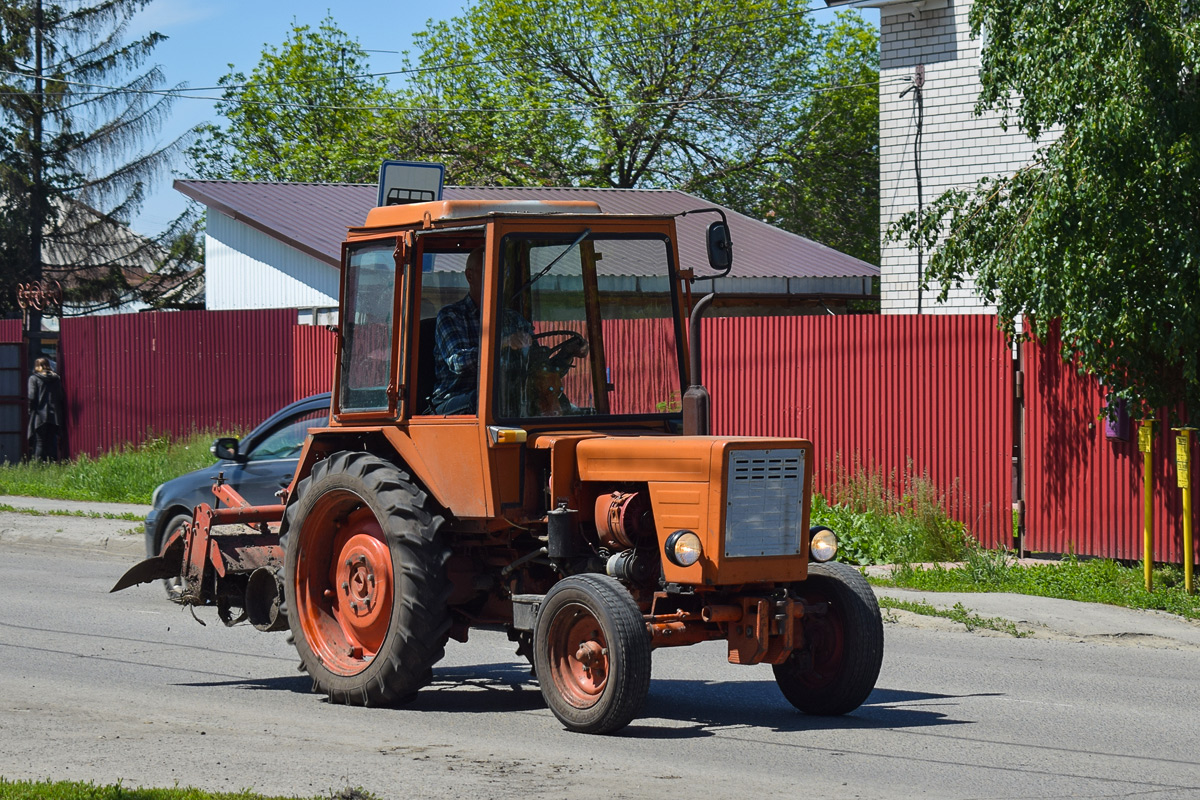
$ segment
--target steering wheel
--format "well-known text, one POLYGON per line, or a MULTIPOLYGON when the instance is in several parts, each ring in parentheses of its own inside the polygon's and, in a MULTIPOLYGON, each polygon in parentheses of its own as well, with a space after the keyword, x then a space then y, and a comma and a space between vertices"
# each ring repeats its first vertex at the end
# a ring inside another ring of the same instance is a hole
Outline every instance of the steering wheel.
POLYGON ((555 329, 536 334, 532 337, 535 342, 544 339, 557 336, 567 337, 562 341, 547 348, 546 361, 562 374, 571 368, 573 360, 587 353, 589 348, 586 338, 581 334, 571 330, 563 329, 555 329))

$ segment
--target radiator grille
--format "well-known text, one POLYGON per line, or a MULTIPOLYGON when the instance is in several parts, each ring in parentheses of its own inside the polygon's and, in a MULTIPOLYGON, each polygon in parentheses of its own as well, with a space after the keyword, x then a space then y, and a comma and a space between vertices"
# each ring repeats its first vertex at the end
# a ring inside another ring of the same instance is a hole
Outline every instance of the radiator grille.
POLYGON ((725 557, 801 555, 803 514, 804 452, 799 449, 773 449, 769 450, 735 450, 730 452, 726 496, 725 557))

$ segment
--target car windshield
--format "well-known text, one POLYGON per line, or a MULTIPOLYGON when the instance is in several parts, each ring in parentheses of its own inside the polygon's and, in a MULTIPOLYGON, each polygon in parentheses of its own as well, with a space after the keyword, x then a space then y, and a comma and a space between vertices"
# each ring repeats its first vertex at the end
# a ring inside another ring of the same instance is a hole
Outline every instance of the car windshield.
POLYGON ((509 235, 501 245, 500 309, 495 395, 496 416, 502 420, 565 416, 636 416, 677 414, 681 407, 681 355, 677 337, 678 315, 671 290, 672 267, 670 241, 661 236, 603 236, 586 231, 573 235, 509 235))

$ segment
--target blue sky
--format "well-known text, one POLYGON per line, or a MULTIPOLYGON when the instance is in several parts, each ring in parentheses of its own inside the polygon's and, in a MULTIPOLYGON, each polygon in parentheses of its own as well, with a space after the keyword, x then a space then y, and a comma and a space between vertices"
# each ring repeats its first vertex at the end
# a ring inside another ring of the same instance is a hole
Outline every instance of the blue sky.
MULTIPOLYGON (((169 85, 184 82, 194 88, 211 87, 233 66, 248 73, 256 64, 265 45, 279 45, 284 40, 292 22, 317 26, 328 14, 367 50, 402 51, 411 48, 412 33, 424 29, 428 20, 452 17, 462 9, 465 2, 416 2, 412 0, 332 3, 328 0, 153 0, 131 25, 130 36, 154 30, 169 37, 154 50, 151 60, 162 65, 169 85)), ((161 177, 132 227, 143 234, 155 234, 184 209, 185 199, 171 188, 171 176, 161 177)), ((212 102, 180 98, 176 100, 171 120, 162 130, 161 141, 170 141, 197 124, 214 119, 212 102)), ((372 51, 370 61, 373 73, 400 68, 400 55, 372 51)), ((218 97, 219 91, 198 91, 194 93, 218 97)), ((818 15, 819 22, 831 15, 823 10, 818 15)), ((869 11, 864 14, 869 19, 878 13, 869 11)), ((814 5, 824 7, 823 0, 815 0, 814 5)))

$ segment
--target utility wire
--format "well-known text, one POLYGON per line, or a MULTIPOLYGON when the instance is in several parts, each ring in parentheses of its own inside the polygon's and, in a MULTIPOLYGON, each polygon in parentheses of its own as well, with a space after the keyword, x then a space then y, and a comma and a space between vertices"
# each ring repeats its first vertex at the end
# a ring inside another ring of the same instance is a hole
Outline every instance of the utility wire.
MULTIPOLYGON (((515 56, 484 59, 472 61, 446 63, 408 69, 366 73, 335 77, 306 79, 293 81, 255 82, 204 87, 195 87, 193 91, 241 90, 252 88, 279 86, 306 85, 356 79, 418 74, 477 66, 492 66, 526 60, 515 56)), ((802 16, 826 9, 814 7, 800 11, 754 17, 732 23, 684 29, 653 36, 606 41, 548 52, 544 56, 559 56, 601 49, 656 42, 696 34, 736 28, 745 28, 754 24, 802 16)), ((397 52, 391 51, 363 50, 367 52, 397 52)))
MULTIPOLYGON (((114 94, 156 95, 178 99, 188 99, 244 105, 327 111, 402 111, 416 113, 475 113, 498 114, 577 113, 608 109, 614 110, 650 107, 681 106, 720 102, 740 102, 795 97, 874 86, 881 86, 903 82, 903 77, 852 84, 835 84, 787 92, 671 99, 658 101, 544 107, 500 107, 488 108, 460 107, 454 108, 438 107, 377 105, 335 105, 292 103, 277 101, 254 101, 188 94, 179 89, 145 90, 61 80, 56 82, 102 91, 91 92, 71 92, 72 97, 99 96, 114 94)), ((1 96, 16 96, 27 94, 23 92, 0 92, 1 96)), ((20 74, 0 69, 0 74, 20 74)))

